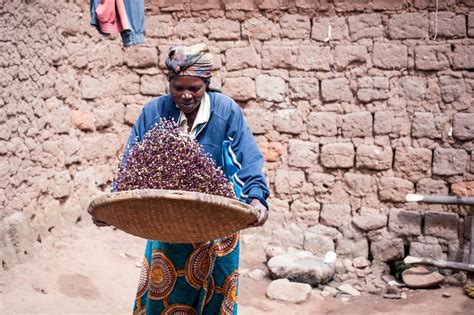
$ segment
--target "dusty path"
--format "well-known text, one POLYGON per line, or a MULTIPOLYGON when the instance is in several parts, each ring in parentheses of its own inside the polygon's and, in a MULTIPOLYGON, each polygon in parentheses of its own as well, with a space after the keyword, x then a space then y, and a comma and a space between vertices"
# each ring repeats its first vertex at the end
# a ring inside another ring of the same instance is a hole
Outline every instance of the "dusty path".
MULTIPOLYGON (((108 228, 99 229, 86 222, 81 226, 74 226, 68 230, 56 231, 54 237, 44 240, 38 259, 16 266, 5 273, 0 273, 0 314, 130 314, 139 274, 138 264, 140 263, 145 241, 108 228)), ((441 289, 409 292, 407 300, 389 300, 371 295, 366 295, 344 303, 338 298, 328 298, 322 300, 313 295, 304 303, 296 305, 266 299, 265 293, 270 280, 255 281, 243 275, 240 282, 239 314, 406 314, 474 314, 474 301, 463 294, 461 288, 445 288, 441 289), (442 298, 444 292, 451 293, 451 298, 442 298)), ((263 268, 264 255, 262 251, 244 244, 242 250, 241 265, 243 269, 263 268)))

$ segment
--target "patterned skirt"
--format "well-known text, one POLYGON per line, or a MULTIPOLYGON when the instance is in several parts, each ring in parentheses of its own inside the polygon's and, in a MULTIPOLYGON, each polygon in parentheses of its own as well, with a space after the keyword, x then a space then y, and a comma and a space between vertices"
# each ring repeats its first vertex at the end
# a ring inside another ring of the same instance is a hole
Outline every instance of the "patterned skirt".
POLYGON ((228 237, 204 243, 190 244, 171 244, 148 240, 146 247, 134 308, 134 314, 193 314, 237 314, 238 271, 239 255, 239 232, 228 237))

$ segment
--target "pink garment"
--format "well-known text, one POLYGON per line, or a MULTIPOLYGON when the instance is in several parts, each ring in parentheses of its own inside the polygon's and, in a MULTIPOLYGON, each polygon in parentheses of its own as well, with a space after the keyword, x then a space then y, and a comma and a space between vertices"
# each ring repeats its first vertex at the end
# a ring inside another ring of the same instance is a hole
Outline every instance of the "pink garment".
POLYGON ((101 31, 104 33, 114 34, 115 33, 119 33, 125 30, 130 30, 131 28, 128 19, 123 0, 101 0, 99 5, 96 10, 97 18, 99 22, 101 31))

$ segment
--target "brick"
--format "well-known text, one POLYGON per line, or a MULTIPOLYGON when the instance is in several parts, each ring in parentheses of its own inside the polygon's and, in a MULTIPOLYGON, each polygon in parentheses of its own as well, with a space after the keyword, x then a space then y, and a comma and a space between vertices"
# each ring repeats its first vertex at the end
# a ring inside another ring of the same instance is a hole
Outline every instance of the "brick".
POLYGON ((256 99, 256 93, 255 82, 251 78, 245 77, 237 77, 235 78, 227 78, 223 87, 224 92, 230 96, 237 101, 247 101, 251 99, 256 99))
POLYGON ((368 54, 366 46, 358 45, 337 45, 335 48, 335 61, 336 65, 340 68, 344 68, 350 65, 363 63, 364 65, 367 61, 368 54))
POLYGON ((219 9, 221 8, 221 1, 219 0, 209 0, 211 1, 205 0, 195 0, 191 1, 191 10, 196 11, 206 10, 219 9))
POLYGON ((275 162, 279 160, 282 155, 284 151, 284 148, 282 144, 278 142, 264 142, 259 144, 260 149, 262 154, 267 162, 275 162))
POLYGON ((342 133, 343 137, 368 137, 372 136, 373 128, 373 120, 371 112, 356 112, 354 113, 350 113, 343 116, 342 133))
POLYGON ((352 101, 353 97, 352 91, 350 89, 350 81, 346 78, 342 77, 340 78, 330 79, 326 79, 322 80, 321 85, 321 93, 323 101, 327 102, 336 101, 352 101))
POLYGON ((354 164, 354 155, 355 157, 354 147, 352 143, 330 143, 323 146, 321 152, 321 162, 324 167, 329 168, 351 168, 354 164))
POLYGON ((395 112, 385 111, 383 112, 376 112, 374 118, 374 131, 376 135, 382 135, 399 136, 397 137, 409 135, 410 131, 411 124, 409 118, 405 112, 395 112))
POLYGON ((393 177, 382 177, 379 182, 379 196, 380 200, 384 201, 397 202, 404 202, 406 194, 413 193, 414 191, 414 184, 407 180, 401 178, 393 177))
POLYGON ((384 32, 384 28, 382 23, 382 19, 380 14, 372 13, 374 14, 362 14, 350 16, 348 19, 349 31, 350 35, 353 40, 358 40, 362 38, 372 38, 383 37, 384 32))
POLYGON ((321 223, 327 226, 338 227, 342 225, 347 224, 351 221, 351 207, 348 205, 327 204, 323 204, 321 210, 320 217, 321 223))
POLYGON ((375 43, 373 50, 373 66, 383 69, 398 69, 407 68, 408 64, 408 51, 406 46, 398 44, 386 43, 375 43))
POLYGON ((257 7, 262 10, 284 10, 288 8, 290 1, 288 0, 256 0, 257 7))
POLYGON ((256 7, 255 1, 251 0, 234 1, 230 0, 224 0, 221 2, 223 2, 225 10, 236 10, 249 11, 253 11, 257 8, 256 7))
POLYGON ((416 69, 421 70, 439 70, 448 69, 450 66, 450 59, 451 49, 449 45, 421 45, 415 47, 415 65, 416 69))
POLYGON ((156 48, 152 47, 141 47, 133 46, 125 49, 124 61, 128 66, 136 68, 155 67, 158 65, 158 52, 156 48))
POLYGON ((329 191, 329 189, 333 187, 336 181, 334 176, 324 173, 310 172, 309 176, 308 177, 308 181, 313 184, 314 189, 315 193, 319 194, 321 193, 325 193, 329 191))
POLYGON ((441 137, 441 132, 442 132, 435 122, 435 118, 431 112, 415 112, 413 116, 412 123, 412 129, 411 133, 413 138, 419 138, 440 139, 441 137))
POLYGON ((454 138, 465 141, 474 139, 474 113, 455 113, 453 119, 453 134, 454 138))
POLYGON ((418 242, 411 242, 410 244, 409 255, 417 257, 429 258, 434 259, 441 259, 445 260, 446 256, 443 252, 441 245, 437 244, 425 244, 418 242))
MULTIPOLYGON (((268 40, 279 35, 279 24, 271 21, 263 17, 254 17, 246 20, 242 24, 242 33, 243 37, 251 40, 255 39, 259 40, 264 41, 268 40)), ((233 2, 236 3, 241 3, 239 2, 233 2)))
POLYGON ((389 213, 388 230, 395 233, 397 235, 402 236, 421 235, 421 225, 422 219, 420 214, 416 212, 403 210, 398 208, 391 208, 389 213))
POLYGON ((349 259, 362 256, 363 257, 368 257, 369 253, 369 245, 367 239, 363 238, 354 238, 356 239, 348 238, 338 238, 336 246, 336 252, 339 256, 343 257, 347 257, 349 259))
POLYGON ((95 130, 94 119, 92 112, 84 112, 77 110, 73 110, 71 113, 71 124, 73 128, 76 128, 85 131, 93 131, 95 130))
POLYGON ((292 134, 300 134, 303 130, 303 118, 300 112, 294 109, 284 109, 282 110, 277 110, 275 113, 274 120, 273 124, 276 130, 280 132, 292 134))
POLYGON ((315 256, 323 258, 327 252, 336 250, 333 239, 327 236, 321 235, 314 233, 308 232, 304 234, 304 243, 303 248, 304 250, 312 252, 315 256))
POLYGON ((296 61, 296 56, 293 54, 291 46, 273 45, 264 45, 261 52, 262 60, 262 68, 264 69, 285 68, 289 68, 287 69, 293 68, 296 61))
POLYGON ((311 38, 318 41, 325 42, 332 40, 339 40, 348 39, 348 27, 344 17, 331 16, 333 17, 317 17, 313 19, 313 24, 311 32, 311 38), (330 32, 328 31, 330 26, 330 32))
POLYGON ((356 158, 356 163, 357 167, 361 169, 378 170, 385 170, 390 169, 392 165, 393 153, 391 147, 382 147, 374 145, 360 145, 357 147, 356 158))
POLYGON ((446 12, 438 12, 437 17, 437 29, 436 26, 436 17, 435 13, 430 13, 430 36, 433 38, 436 34, 436 37, 455 38, 464 38, 466 35, 466 24, 464 15, 457 15, 452 12, 444 11, 446 12))
POLYGON ((207 36, 210 32, 210 27, 207 23, 203 23, 200 19, 196 18, 188 18, 184 19, 179 19, 176 25, 176 33, 185 38, 198 38, 203 36, 207 36))
POLYGON ((175 27, 172 15, 153 15, 149 16, 145 20, 146 27, 145 28, 145 36, 149 37, 158 38, 168 38, 175 34, 175 27))
POLYGON ((394 0, 390 1, 384 0, 372 0, 371 6, 370 7, 375 10, 384 10, 382 11, 389 10, 397 10, 397 11, 405 9, 406 4, 407 6, 407 1, 405 0, 394 0))
POLYGON ((441 238, 453 241, 458 239, 458 228, 459 222, 458 215, 453 213, 433 212, 426 212, 425 215, 425 225, 424 234, 427 235, 441 238))
POLYGON ((468 14, 468 26, 467 33, 469 37, 474 37, 474 11, 470 11, 468 14))
POLYGON ((460 45, 456 44, 454 47, 453 58, 453 65, 454 69, 474 69, 474 55, 473 53, 474 49, 474 45, 460 45))
POLYGON ((454 175, 463 174, 466 170, 467 165, 469 157, 467 152, 461 149, 441 148, 435 148, 434 152, 433 165, 433 174, 438 175, 454 175))
POLYGON ((384 77, 364 77, 359 79, 358 80, 358 85, 357 96, 360 101, 365 103, 370 102, 377 100, 384 100, 389 98, 389 82, 388 78, 384 77))
POLYGON ((295 78, 289 78, 289 88, 290 98, 295 99, 299 99, 310 100, 319 98, 319 81, 315 78, 302 78, 299 77, 295 78))
POLYGON ((468 181, 464 182, 461 182, 452 184, 451 186, 451 190, 454 195, 459 196, 470 197, 474 196, 474 181, 468 181))
POLYGON ((344 173, 344 189, 351 195, 357 197, 362 197, 366 196, 370 193, 371 189, 371 184, 372 180, 370 175, 359 174, 355 173, 344 173))
POLYGON ((431 195, 448 195, 448 187, 446 183, 444 181, 440 180, 434 180, 430 178, 426 178, 419 180, 416 184, 416 191, 418 194, 431 195))
POLYGON ((328 9, 328 0, 295 0, 295 4, 297 8, 306 9, 317 9, 320 11, 324 11, 328 9))
POLYGON ((281 32, 280 30, 281 37, 285 38, 294 39, 305 39, 309 37, 311 31, 311 27, 310 20, 308 16, 293 14, 284 14, 280 19, 280 24, 281 32))
POLYGON ((304 203, 299 200, 294 200, 291 204, 290 209, 292 216, 296 218, 297 222, 301 222, 309 226, 315 226, 319 224, 319 217, 321 205, 316 202, 304 203))
POLYGON ((249 108, 244 110, 245 119, 251 128, 254 134, 264 134, 271 129, 272 121, 272 115, 267 111, 263 109, 253 109, 249 108))
POLYGON ((383 237, 370 243, 370 252, 372 255, 373 259, 379 261, 386 262, 403 259, 405 255, 404 248, 404 243, 403 239, 397 238, 393 238, 383 237))
POLYGON ((426 78, 422 77, 414 76, 405 76, 400 79, 400 86, 404 97, 409 100, 415 101, 419 101, 424 100, 427 89, 427 82, 426 78))
POLYGON ((80 87, 81 92, 83 100, 84 99, 88 99, 88 100, 97 98, 103 95, 105 92, 103 87, 103 83, 99 79, 86 75, 84 75, 81 80, 80 87))
MULTIPOLYGON (((414 0, 414 2, 413 6, 418 9, 423 9, 430 8, 435 9, 436 7, 436 2, 431 0, 414 0)), ((454 0, 451 0, 443 2, 438 2, 438 8, 441 9, 446 9, 450 6, 452 6, 455 2, 454 0)))
POLYGON ((366 9, 368 4, 366 0, 355 0, 351 1, 343 0, 334 0, 334 5, 336 9, 337 12, 358 11, 362 11, 366 9))
POLYGON ((218 18, 216 19, 209 19, 207 23, 206 23, 209 29, 212 30, 209 34, 209 39, 221 40, 225 40, 240 39, 241 35, 240 22, 224 18, 218 18))
POLYGON ((402 177, 408 179, 412 181, 416 181, 422 178, 431 176, 431 170, 432 152, 430 149, 422 148, 416 148, 400 147, 395 149, 394 168, 395 171, 401 173, 402 177))
POLYGON ((143 106, 139 105, 127 105, 125 109, 124 122, 129 125, 133 125, 140 114, 143 108, 143 106))
POLYGON ((386 226, 388 221, 388 216, 376 209, 365 207, 361 207, 359 215, 353 215, 352 221, 360 230, 367 231, 376 230, 386 226))
POLYGON ((466 91, 465 81, 461 78, 457 78, 452 76, 444 75, 439 78, 439 85, 442 98, 444 102, 449 103, 459 100, 463 95, 466 91))
POLYGON ((391 39, 424 39, 428 37, 429 31, 429 25, 427 17, 421 14, 417 13, 402 13, 404 14, 392 15, 388 23, 388 34, 391 39))
POLYGON ((309 70, 321 70, 325 71, 330 70, 331 58, 331 52, 329 47, 316 45, 299 45, 296 63, 295 68, 308 71, 309 70))
POLYGON ((256 77, 256 93, 259 99, 263 99, 263 100, 272 102, 272 101, 276 102, 280 102, 284 101, 284 96, 286 92, 286 86, 285 82, 282 78, 278 77, 271 76, 265 75, 260 75, 256 77))
POLYGON ((337 114, 328 112, 313 112, 309 115, 307 124, 309 133, 318 136, 333 136, 337 135, 337 114))
POLYGON ((319 148, 319 144, 314 142, 291 139, 288 144, 288 165, 301 168, 306 168, 313 167, 318 164, 319 148))
POLYGON ((275 190, 277 193, 284 194, 298 193, 302 187, 305 180, 304 171, 296 171, 281 169, 277 169, 275 177, 275 190))
POLYGON ((155 76, 147 75, 143 75, 140 80, 140 92, 145 95, 150 95, 154 96, 163 95, 166 93, 168 86, 168 82, 167 78, 163 75, 153 75, 155 76))
POLYGON ((246 68, 255 68, 259 67, 261 61, 260 56, 253 47, 243 47, 241 48, 232 48, 227 50, 225 54, 225 59, 226 61, 225 66, 228 71, 245 69, 246 68))

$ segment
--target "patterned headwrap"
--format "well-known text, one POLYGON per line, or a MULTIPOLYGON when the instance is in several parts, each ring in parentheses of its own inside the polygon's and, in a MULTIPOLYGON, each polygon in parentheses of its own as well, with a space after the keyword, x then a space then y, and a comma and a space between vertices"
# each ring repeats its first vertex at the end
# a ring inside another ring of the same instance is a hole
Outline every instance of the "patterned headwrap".
POLYGON ((208 48, 205 44, 197 44, 189 47, 183 46, 175 46, 170 48, 167 59, 166 59, 165 63, 169 71, 169 79, 170 79, 176 76, 194 76, 204 78, 210 78, 212 74, 213 57, 208 48))

